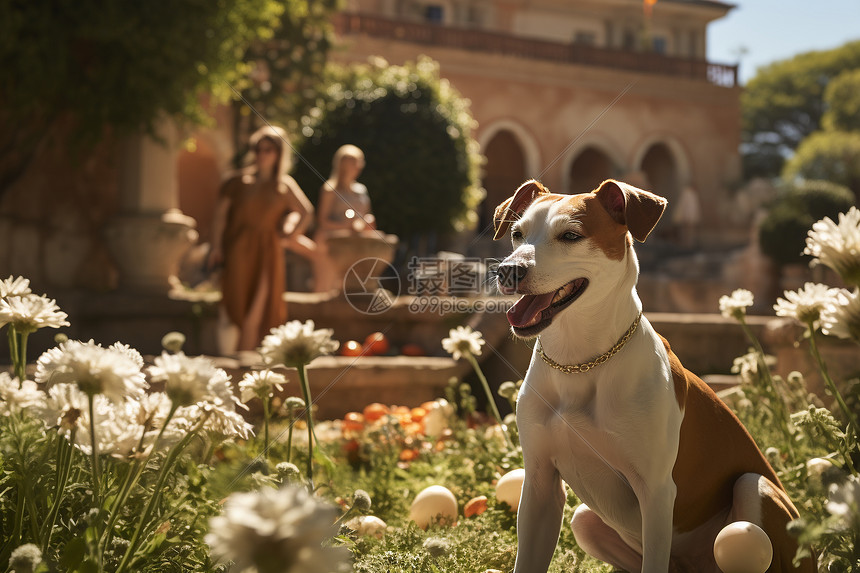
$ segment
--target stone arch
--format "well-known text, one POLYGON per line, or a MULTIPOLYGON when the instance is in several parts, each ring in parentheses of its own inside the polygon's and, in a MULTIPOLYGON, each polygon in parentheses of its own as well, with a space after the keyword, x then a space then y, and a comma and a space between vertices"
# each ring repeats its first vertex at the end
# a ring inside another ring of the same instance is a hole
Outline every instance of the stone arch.
POLYGON ((641 181, 643 185, 650 185, 650 190, 665 196, 671 201, 677 194, 682 186, 689 183, 691 179, 691 167, 689 157, 684 148, 674 137, 657 135, 649 138, 636 147, 636 152, 631 163, 633 171, 640 177, 647 174, 644 168, 647 160, 653 170, 653 162, 654 156, 648 157, 649 152, 655 152, 671 159, 674 166, 672 170, 675 187, 669 186, 664 190, 676 192, 672 197, 662 194, 659 188, 654 188, 655 183, 649 180, 641 181))
MULTIPOLYGON (((658 137, 644 143, 639 149, 636 159, 633 164, 642 180, 637 182, 649 190, 668 199, 669 203, 664 219, 671 220, 671 214, 677 204, 680 197, 682 188, 690 182, 690 172, 689 161, 680 144, 675 139, 658 137)), ((665 225, 659 234, 667 238, 671 233, 672 225, 665 225)))
POLYGON ((492 217, 496 206, 510 196, 517 187, 529 178, 537 176, 538 154, 537 146, 530 134, 515 122, 501 121, 492 125, 482 133, 478 140, 483 154, 487 159, 483 169, 482 182, 487 194, 479 209, 480 228, 484 229, 492 224, 492 217))
POLYGON ((609 178, 617 177, 621 170, 620 165, 619 154, 615 153, 610 146, 602 143, 592 142, 586 142, 572 150, 568 153, 563 164, 567 166, 562 175, 562 192, 572 194, 589 192, 597 188, 601 182, 609 178))

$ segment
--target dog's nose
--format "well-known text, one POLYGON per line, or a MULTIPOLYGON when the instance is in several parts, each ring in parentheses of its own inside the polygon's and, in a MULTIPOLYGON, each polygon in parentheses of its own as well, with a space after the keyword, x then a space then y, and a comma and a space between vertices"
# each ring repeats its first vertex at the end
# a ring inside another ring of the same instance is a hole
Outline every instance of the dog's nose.
POLYGON ((498 280, 500 287, 507 289, 516 289, 519 283, 526 275, 528 268, 524 265, 513 263, 501 263, 498 268, 498 280))

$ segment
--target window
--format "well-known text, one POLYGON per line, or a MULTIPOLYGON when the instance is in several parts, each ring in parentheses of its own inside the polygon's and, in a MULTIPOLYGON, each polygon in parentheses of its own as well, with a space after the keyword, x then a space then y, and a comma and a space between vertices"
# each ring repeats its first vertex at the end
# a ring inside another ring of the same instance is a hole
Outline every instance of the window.
POLYGON ((578 44, 593 45, 596 43, 596 37, 595 33, 591 32, 581 31, 577 31, 574 35, 574 42, 578 44))
POLYGON ((633 31, 628 29, 623 32, 622 44, 622 48, 626 50, 632 50, 636 48, 636 36, 633 31))
POLYGON ((444 19, 444 10, 443 6, 439 5, 425 5, 424 16, 425 21, 429 22, 438 23, 442 23, 444 19))
POLYGON ((653 37, 653 51, 658 54, 665 55, 667 50, 667 41, 665 37, 659 36, 653 37))

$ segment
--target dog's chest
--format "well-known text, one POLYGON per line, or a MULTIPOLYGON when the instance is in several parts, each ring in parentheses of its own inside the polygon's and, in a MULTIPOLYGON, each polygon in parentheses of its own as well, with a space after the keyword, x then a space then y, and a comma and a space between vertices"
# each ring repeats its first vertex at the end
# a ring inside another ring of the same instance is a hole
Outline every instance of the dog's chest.
POLYGON ((660 376, 646 376, 644 381, 627 373, 637 370, 621 360, 604 368, 599 375, 572 376, 556 372, 533 363, 528 375, 517 407, 518 421, 524 451, 551 463, 580 499, 626 537, 637 538, 640 530, 640 516, 637 501, 628 478, 654 463, 672 465, 663 436, 666 432, 667 402, 672 400, 665 381, 659 382, 660 376), (664 421, 655 423, 654 416, 664 421))

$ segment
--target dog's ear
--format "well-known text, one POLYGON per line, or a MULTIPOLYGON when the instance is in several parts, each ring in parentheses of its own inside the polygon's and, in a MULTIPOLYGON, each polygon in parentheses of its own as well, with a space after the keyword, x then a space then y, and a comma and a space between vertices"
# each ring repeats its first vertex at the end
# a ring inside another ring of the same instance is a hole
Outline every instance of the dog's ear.
POLYGON ((611 180, 605 180, 595 192, 600 202, 614 220, 627 227, 633 237, 640 242, 644 242, 661 217, 667 205, 667 199, 650 192, 642 190, 622 182, 611 180))
POLYGON ((494 216, 494 227, 495 231, 493 239, 498 240, 506 234, 512 223, 518 219, 535 198, 549 192, 541 183, 535 180, 529 180, 521 185, 515 192, 513 196, 503 202, 495 209, 494 216))

